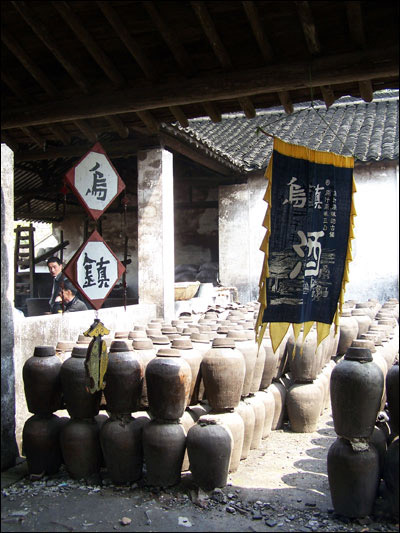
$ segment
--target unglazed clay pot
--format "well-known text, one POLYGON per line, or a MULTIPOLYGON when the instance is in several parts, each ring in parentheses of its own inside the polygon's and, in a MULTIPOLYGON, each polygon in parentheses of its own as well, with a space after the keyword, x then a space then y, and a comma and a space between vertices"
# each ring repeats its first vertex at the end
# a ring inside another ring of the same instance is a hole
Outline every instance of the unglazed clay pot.
POLYGON ((33 356, 26 360, 22 370, 24 385, 25 395, 29 412, 46 416, 62 408, 62 393, 60 377, 61 361, 57 356, 54 346, 35 346, 33 356))
POLYGON ((110 477, 113 483, 118 484, 131 483, 136 481, 141 478, 143 463, 142 436, 142 424, 138 420, 133 418, 129 415, 112 415, 102 426, 100 432, 100 442, 106 466, 110 477))
POLYGON ((347 439, 339 438, 331 445, 328 452, 327 461, 328 478, 333 506, 337 514, 352 518, 360 518, 371 514, 373 509, 374 502, 376 498, 379 484, 379 458, 378 453, 374 446, 370 446, 368 450, 361 452, 355 452, 347 439))
POLYGON ((273 393, 268 389, 265 391, 260 391, 254 395, 262 400, 264 404, 265 412, 264 422, 262 434, 262 438, 267 438, 270 434, 272 430, 272 424, 274 415, 275 407, 275 401, 273 393))
POLYGON ((359 327, 356 318, 351 315, 351 311, 343 308, 339 321, 339 328, 340 332, 338 345, 337 350, 337 355, 340 356, 344 355, 347 351, 347 350, 351 345, 352 341, 358 337, 358 331, 359 327))
POLYGON ((295 344, 294 335, 289 336, 286 347, 290 370, 293 380, 300 383, 311 382, 316 379, 320 369, 322 352, 321 350, 317 352, 317 335, 316 330, 310 330, 303 343, 303 334, 301 331, 295 344))
POLYGON ((132 343, 121 340, 116 340, 111 343, 108 359, 108 364, 104 379, 106 385, 104 391, 108 411, 114 414, 129 414, 138 409, 143 386, 144 370, 142 362, 137 353, 133 351, 132 343))
POLYGON ((351 315, 357 320, 358 324, 358 333, 357 338, 360 338, 362 334, 367 333, 368 330, 372 323, 372 319, 370 315, 369 310, 365 309, 357 308, 351 311, 351 315))
POLYGON ((57 473, 62 463, 62 455, 59 440, 61 430, 63 426, 63 421, 55 415, 49 415, 46 417, 39 415, 34 415, 25 422, 22 435, 24 455, 26 456, 29 474, 39 475, 44 474, 51 475, 57 473))
POLYGON ((65 361, 62 365, 60 373, 62 388, 67 411, 72 418, 92 418, 99 414, 102 391, 97 391, 92 395, 87 388, 88 380, 84 363, 87 351, 87 346, 83 345, 76 345, 72 350, 71 357, 65 361))
POLYGON ((170 422, 158 420, 153 420, 144 427, 142 439, 143 445, 144 459, 146 466, 146 478, 149 485, 164 487, 175 485, 180 482, 182 466, 186 444, 186 433, 182 425, 178 422, 170 422))
POLYGON ((243 384, 242 395, 245 397, 249 395, 252 383, 257 357, 258 347, 256 342, 248 339, 244 330, 239 330, 229 330, 226 338, 234 340, 236 347, 243 355, 245 362, 245 376, 243 384))
POLYGON ((262 343, 264 347, 266 354, 263 372, 260 387, 261 390, 266 389, 272 382, 273 377, 275 376, 278 363, 279 355, 279 351, 273 352, 271 340, 266 331, 262 343))
MULTIPOLYGON (((193 413, 187 408, 183 414, 183 415, 179 420, 183 427, 187 436, 188 432, 192 426, 196 424, 197 420, 197 419, 193 413)), ((189 459, 187 449, 185 449, 185 452, 182 467, 182 472, 188 471, 189 469, 189 459)))
POLYGON ((254 410, 250 404, 249 405, 248 398, 240 401, 237 411, 241 417, 243 421, 244 425, 244 436, 242 449, 240 459, 246 459, 250 450, 250 446, 252 441, 255 424, 255 414, 254 410))
POLYGON ((399 432, 399 364, 397 363, 391 367, 387 374, 386 378, 387 398, 389 414, 389 423, 393 433, 398 436, 399 432))
POLYGON ((241 351, 236 349, 234 340, 226 338, 215 338, 212 344, 212 348, 204 354, 201 366, 201 371, 205 389, 206 398, 213 409, 217 410, 232 409, 238 406, 242 392, 246 369, 244 357, 241 351))
POLYGON ((286 403, 290 424, 292 431, 300 433, 308 433, 316 431, 323 401, 323 396, 320 387, 315 383, 295 384, 288 390, 286 397, 286 403))
POLYGON ((146 369, 146 376, 148 396, 149 408, 150 413, 157 419, 170 420, 178 420, 182 415, 188 403, 191 384, 191 369, 188 363, 180 356, 180 351, 173 349, 165 348, 158 350, 156 357, 149 362, 146 369))
POLYGON ((340 436, 350 439, 355 438, 368 438, 372 433, 380 406, 383 391, 384 379, 382 371, 373 361, 371 351, 364 348, 350 347, 342 361, 338 363, 332 371, 330 388, 332 411, 335 432, 340 436))
POLYGON ((193 347, 192 341, 188 338, 181 337, 181 338, 172 340, 171 347, 180 351, 181 356, 189 365, 191 369, 191 384, 189 396, 189 405, 194 405, 198 403, 198 396, 201 378, 200 366, 203 357, 201 352, 193 347))
POLYGON ((265 413, 265 408, 263 400, 258 396, 250 395, 247 399, 249 405, 253 408, 255 416, 255 422, 252 440, 250 444, 250 449, 257 449, 260 447, 263 433, 264 429, 265 413))
POLYGON ((148 407, 147 384, 145 376, 147 365, 150 361, 156 357, 156 351, 153 345, 152 340, 148 338, 140 339, 136 338, 132 343, 133 349, 141 359, 143 366, 143 374, 144 372, 142 391, 141 396, 139 402, 139 409, 147 409, 148 407))
POLYGON ((279 429, 282 427, 285 410, 285 400, 287 391, 284 385, 281 382, 277 381, 272 383, 268 389, 272 392, 274 396, 275 404, 274 415, 271 428, 273 430, 279 429))
POLYGON ((75 479, 87 478, 99 474, 102 460, 102 454, 99 437, 99 426, 94 419, 86 420, 71 418, 63 427, 61 431, 60 440, 62 452, 65 464, 71 477, 75 479))
POLYGON ((187 448, 193 480, 200 488, 206 491, 210 491, 218 487, 225 487, 227 483, 229 468, 233 446, 233 437, 231 432, 227 426, 219 422, 215 417, 203 416, 189 431, 187 437, 187 448))

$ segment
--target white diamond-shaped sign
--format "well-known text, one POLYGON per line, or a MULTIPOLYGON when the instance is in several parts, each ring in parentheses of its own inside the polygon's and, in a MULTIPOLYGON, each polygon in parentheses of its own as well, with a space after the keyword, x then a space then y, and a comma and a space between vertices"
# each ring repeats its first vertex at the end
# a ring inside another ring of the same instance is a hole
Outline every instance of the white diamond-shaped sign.
POLYGON ((67 172, 66 177, 67 182, 82 204, 94 220, 97 220, 101 215, 120 193, 125 187, 123 182, 118 173, 107 156, 100 143, 96 143, 90 151, 73 167, 67 172))

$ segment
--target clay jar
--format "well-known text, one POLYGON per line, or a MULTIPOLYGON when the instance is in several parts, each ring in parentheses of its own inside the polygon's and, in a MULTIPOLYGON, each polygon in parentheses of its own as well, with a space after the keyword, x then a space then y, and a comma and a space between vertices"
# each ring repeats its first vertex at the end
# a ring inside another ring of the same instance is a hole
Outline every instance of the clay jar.
POLYGON ((71 354, 73 347, 76 344, 72 341, 61 340, 57 342, 56 347, 56 355, 60 358, 61 362, 64 362, 67 358, 71 357, 71 354))
POLYGON ((382 397, 384 382, 384 377, 382 371, 373 361, 371 351, 365 348, 349 347, 343 360, 336 365, 332 372, 330 389, 333 421, 335 431, 339 436, 349 438, 368 438, 372 433, 382 397))
POLYGON ((358 323, 355 317, 351 316, 351 311, 347 309, 343 309, 339 321, 339 328, 340 332, 338 345, 337 350, 337 355, 340 356, 344 355, 349 347, 351 346, 352 341, 358 337, 358 323))
POLYGON ((186 444, 186 433, 182 425, 177 422, 170 422, 159 420, 153 420, 144 427, 142 439, 147 481, 149 485, 165 487, 171 486, 180 482, 182 465, 183 461, 186 444))
POLYGON ((371 514, 377 494, 379 483, 379 458, 378 453, 374 446, 370 446, 367 451, 359 452, 355 452, 347 439, 342 438, 338 438, 329 449, 327 459, 328 478, 333 506, 337 514, 352 518, 360 518, 371 514))
POLYGON ((75 479, 87 478, 99 474, 102 460, 102 453, 99 438, 99 426, 95 420, 70 419, 63 427, 61 431, 60 440, 62 452, 65 464, 71 477, 75 479))
POLYGON ((389 423, 392 430, 395 435, 399 435, 399 364, 397 363, 390 368, 387 374, 386 379, 387 396, 389 415, 390 418, 389 423))
POLYGON ((225 487, 227 483, 229 467, 233 446, 233 437, 231 432, 228 427, 220 423, 213 417, 203 416, 189 431, 187 437, 187 448, 193 480, 199 487, 205 491, 210 491, 218 487, 225 487))
POLYGON ((50 415, 46 417, 38 415, 34 415, 25 422, 22 435, 22 439, 23 453, 26 457, 29 475, 43 475, 41 474, 51 475, 57 473, 61 465, 62 461, 61 447, 59 442, 60 432, 64 421, 55 415, 50 415))
POLYGON ((112 415, 102 426, 100 432, 100 442, 106 466, 110 477, 113 483, 117 484, 130 483, 137 481, 142 475, 143 458, 142 443, 142 423, 128 415, 112 415))
POLYGON ((108 364, 104 379, 106 384, 104 391, 105 398, 107 403, 107 410, 113 413, 128 414, 137 410, 142 391, 144 372, 143 363, 137 353, 133 351, 132 343, 128 342, 116 340, 111 343, 108 359, 108 364))
POLYGON ((242 449, 240 459, 246 459, 250 450, 250 446, 252 441, 255 423, 255 415, 254 410, 249 403, 247 399, 241 400, 237 409, 237 413, 241 416, 244 424, 244 436, 242 449))
POLYGON ((54 346, 35 346, 33 355, 24 364, 22 372, 23 376, 25 395, 29 412, 42 415, 48 415, 62 408, 62 392, 60 378, 61 360, 57 357, 54 346))
POLYGON ((156 357, 156 351, 154 348, 152 340, 148 338, 137 339, 138 338, 132 341, 133 350, 140 358, 143 365, 143 374, 144 372, 142 391, 141 396, 139 402, 139 408, 144 409, 148 409, 147 384, 145 376, 145 371, 149 362, 156 357))
POLYGON ((260 386, 260 389, 265 389, 269 387, 272 382, 272 380, 276 373, 278 363, 279 355, 279 349, 274 354, 272 347, 271 340, 266 330, 262 342, 262 344, 264 347, 266 355, 264 365, 260 386))
POLYGON ((384 464, 387 448, 387 443, 386 436, 383 430, 379 427, 375 426, 373 431, 369 439, 369 444, 374 446, 378 452, 379 460, 379 465, 380 479, 383 475, 384 464))
POLYGON ((191 384, 191 369, 189 365, 180 355, 178 350, 167 348, 163 348, 158 350, 156 357, 149 362, 146 369, 146 375, 149 409, 150 413, 157 419, 170 420, 178 420, 182 415, 188 403, 191 384))
POLYGON ((171 348, 179 350, 181 356, 189 365, 191 369, 191 384, 189 396, 189 405, 195 405, 198 401, 198 395, 201 377, 200 367, 203 356, 201 352, 195 349, 190 339, 186 338, 181 338, 177 339, 172 339, 171 348))
POLYGON ((367 309, 354 309, 351 311, 351 315, 357 320, 358 324, 358 333, 357 338, 360 338, 362 334, 367 333, 368 330, 372 323, 372 319, 370 315, 370 314, 367 313, 367 309))
POLYGON ((263 433, 264 429, 265 413, 265 408, 263 400, 257 395, 250 395, 247 399, 247 403, 253 408, 255 416, 255 420, 254 429, 250 445, 250 449, 257 449, 260 447, 263 433))
POLYGON ((267 438, 271 433, 275 407, 275 401, 273 393, 269 390, 264 391, 260 391, 254 395, 262 400, 264 404, 265 412, 264 424, 262 434, 262 438, 267 438))
POLYGON ((288 391, 286 397, 286 403, 291 430, 300 433, 308 433, 316 431, 317 426, 321 410, 321 406, 323 401, 323 395, 320 388, 317 383, 309 383, 299 384, 295 383, 288 391))
POLYGON ((212 344, 212 348, 205 353, 201 365, 201 372, 205 388, 205 392, 208 402, 215 411, 234 408, 238 406, 242 392, 246 369, 243 353, 235 347, 235 341, 231 338, 215 338, 212 344))
POLYGON ((387 491, 387 495, 390 507, 392 517, 398 520, 399 514, 399 443, 399 439, 395 439, 390 445, 387 450, 384 463, 383 477, 387 491))
POLYGON ((311 382, 317 377, 320 365, 320 358, 321 352, 317 353, 317 335, 315 330, 310 330, 303 343, 303 334, 301 331, 295 343, 294 334, 289 337, 286 348, 289 361, 291 375, 294 381, 302 383, 307 382, 311 382))
POLYGON ((226 338, 234 340, 236 345, 236 348, 243 354, 245 362, 245 375, 242 392, 242 396, 247 397, 250 393, 254 372, 257 356, 258 347, 255 341, 248 340, 245 331, 241 330, 229 330, 226 338))
MULTIPOLYGON (((256 363, 255 364, 252 382, 250 388, 250 393, 255 394, 260 390, 262 378, 263 376, 265 364, 266 354, 263 344, 261 344, 259 349, 257 353, 256 363)), ((250 335, 248 331, 248 338, 250 335)))
MULTIPOLYGON (((185 410, 182 417, 179 420, 183 427, 185 431, 186 437, 189 430, 193 425, 195 425, 198 419, 196 415, 189 410, 185 410)), ((189 459, 187 449, 185 449, 185 452, 181 470, 184 472, 189 470, 189 459)), ((204 413, 205 415, 205 410, 204 413)))
POLYGON ((72 348, 71 358, 67 359, 62 365, 60 374, 63 393, 67 409, 70 416, 74 418, 91 418, 95 416, 99 413, 102 391, 97 391, 92 395, 86 388, 88 382, 84 364, 87 351, 87 346, 83 345, 79 345, 72 348))
POLYGON ((274 415, 271 427, 272 430, 280 429, 283 423, 283 419, 285 412, 285 401, 287 392, 285 386, 281 382, 277 381, 271 384, 268 390, 271 391, 274 396, 275 406, 274 411, 274 415))

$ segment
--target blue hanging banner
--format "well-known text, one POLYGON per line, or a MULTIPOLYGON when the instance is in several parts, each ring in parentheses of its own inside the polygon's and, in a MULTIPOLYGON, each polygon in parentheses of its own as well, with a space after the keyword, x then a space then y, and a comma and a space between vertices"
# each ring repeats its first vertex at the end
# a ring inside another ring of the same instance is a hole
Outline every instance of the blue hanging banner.
POLYGON ((267 324, 270 324, 270 334, 274 350, 278 347, 290 324, 297 324, 295 332, 297 338, 300 325, 306 325, 303 340, 314 322, 318 326, 318 345, 328 334, 333 320, 337 325, 343 299, 345 285, 348 280, 348 264, 351 259, 351 240, 353 236, 353 218, 355 214, 353 195, 355 188, 353 176, 354 159, 327 152, 320 152, 301 146, 286 143, 274 137, 274 149, 266 174, 268 185, 264 199, 269 203, 263 225, 268 229, 260 249, 265 253, 260 283, 260 309, 256 328, 259 344, 267 324))

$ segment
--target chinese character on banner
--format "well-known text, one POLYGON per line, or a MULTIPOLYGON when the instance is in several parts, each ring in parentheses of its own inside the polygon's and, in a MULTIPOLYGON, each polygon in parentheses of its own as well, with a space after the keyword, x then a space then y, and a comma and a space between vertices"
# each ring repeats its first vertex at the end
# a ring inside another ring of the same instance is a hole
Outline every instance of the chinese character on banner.
POLYGON ((66 173, 66 181, 93 220, 97 220, 125 188, 125 185, 107 155, 100 143, 96 143, 86 155, 66 173))
POLYGON ((125 271, 125 268, 108 246, 97 231, 94 231, 87 240, 78 250, 64 269, 63 272, 71 281, 91 304, 96 310, 100 308, 115 285, 125 271))
POLYGON ((279 345, 291 324, 298 335, 300 325, 307 323, 307 333, 314 322, 317 326, 318 344, 328 335, 333 320, 337 326, 345 287, 348 280, 348 265, 351 260, 351 248, 355 211, 353 201, 354 183, 353 176, 354 158, 327 152, 320 152, 301 146, 286 143, 274 137, 274 149, 266 174, 268 184, 265 196, 268 206, 264 222, 267 232, 260 249, 266 254, 260 279, 260 291, 259 296, 260 308, 256 326, 257 339, 260 344, 268 323, 274 352, 279 345))

